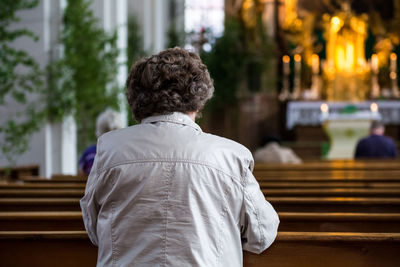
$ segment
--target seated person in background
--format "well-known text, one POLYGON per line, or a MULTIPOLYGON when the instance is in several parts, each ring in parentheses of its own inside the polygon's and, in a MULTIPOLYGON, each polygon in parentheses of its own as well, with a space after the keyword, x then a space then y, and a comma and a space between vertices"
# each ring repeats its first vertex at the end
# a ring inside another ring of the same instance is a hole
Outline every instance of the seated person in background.
MULTIPOLYGON (((107 132, 121 128, 123 124, 121 116, 118 112, 108 109, 99 115, 96 121, 96 133, 97 137, 98 137, 107 132)), ((82 154, 79 160, 79 164, 78 166, 80 175, 88 176, 91 170, 96 153, 96 145, 92 145, 85 149, 85 150, 82 154)))
POLYGON ((298 164, 303 162, 292 150, 292 149, 281 146, 281 139, 276 136, 265 136, 262 140, 261 144, 261 148, 257 149, 254 153, 254 158, 256 162, 265 163, 291 163, 298 164))
POLYGON ((277 234, 279 219, 274 209, 266 200, 252 172, 254 163, 250 151, 243 146, 228 139, 205 133, 195 122, 195 117, 213 93, 214 89, 208 70, 198 55, 176 47, 136 62, 131 69, 127 82, 126 94, 133 115, 140 124, 102 135, 99 139, 94 165, 87 182, 85 195, 81 200, 82 216, 90 239, 98 248, 98 266, 219 266, 240 267, 243 261, 242 250, 260 253, 271 245, 277 234))
POLYGON ((356 147, 355 154, 355 158, 359 159, 362 158, 397 158, 397 149, 395 144, 392 139, 384 135, 385 129, 383 123, 379 121, 372 121, 370 129, 370 135, 364 138, 359 141, 356 147))

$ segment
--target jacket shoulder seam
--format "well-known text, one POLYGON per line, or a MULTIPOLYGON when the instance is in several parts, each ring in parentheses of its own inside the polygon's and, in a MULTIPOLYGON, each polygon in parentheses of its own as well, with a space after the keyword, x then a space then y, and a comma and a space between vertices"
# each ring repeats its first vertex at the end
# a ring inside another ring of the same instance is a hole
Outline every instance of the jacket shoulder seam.
POLYGON ((160 162, 158 163, 165 162, 188 163, 192 164, 201 165, 211 168, 215 170, 239 181, 241 180, 240 178, 221 169, 216 166, 213 165, 206 162, 193 160, 181 159, 180 159, 159 158, 155 159, 132 160, 120 162, 113 164, 110 166, 98 170, 98 175, 99 175, 110 169, 114 168, 118 166, 130 164, 151 163, 151 162, 155 163, 160 162))

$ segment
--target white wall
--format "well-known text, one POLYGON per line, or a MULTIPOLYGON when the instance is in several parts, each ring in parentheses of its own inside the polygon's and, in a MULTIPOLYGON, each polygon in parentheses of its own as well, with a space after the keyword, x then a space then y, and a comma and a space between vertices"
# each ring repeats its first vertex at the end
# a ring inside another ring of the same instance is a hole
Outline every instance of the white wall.
MULTIPOLYGON (((54 125, 47 124, 38 132, 31 137, 28 151, 17 158, 16 166, 25 165, 39 165, 39 171, 41 176, 49 177, 54 173, 58 173, 63 172, 72 174, 76 173, 76 166, 71 166, 70 161, 76 161, 76 142, 73 135, 68 137, 65 141, 62 138, 62 130, 66 126, 62 124, 54 125), (53 143, 62 144, 65 149, 55 149, 53 143), (68 164, 65 164, 65 160, 68 155, 68 164), (60 160, 64 158, 64 163, 60 160)), ((56 45, 57 39, 57 34, 60 26, 61 16, 59 1, 49 0, 42 0, 36 8, 19 12, 18 15, 21 19, 21 21, 11 26, 11 28, 27 28, 36 34, 40 38, 37 42, 25 37, 17 39, 13 44, 14 47, 28 52, 36 61, 43 71, 48 63, 49 63, 53 55, 53 49, 56 45)), ((8 117, 14 117, 15 114, 24 110, 23 106, 17 105, 11 100, 6 103, 8 104, 0 106, 0 124, 4 122, 8 117)), ((45 104, 35 95, 29 95, 29 101, 36 101, 38 106, 45 104)), ((8 164, 3 154, 0 158, 0 166, 7 166, 8 164)))
MULTIPOLYGON (((31 137, 28 151, 17 158, 17 166, 26 165, 39 165, 40 169, 40 175, 50 179, 52 174, 76 174, 78 157, 77 154, 76 125, 72 118, 67 118, 64 122, 57 124, 47 124, 38 132, 31 137)), ((42 69, 53 59, 57 59, 59 55, 60 47, 58 43, 58 34, 61 27, 62 15, 62 6, 66 4, 66 0, 41 0, 39 4, 35 9, 23 11, 18 14, 21 20, 18 24, 13 25, 14 28, 28 28, 39 36, 39 42, 34 42, 27 38, 21 38, 15 41, 14 47, 28 51, 39 64, 42 69)), ((127 35, 126 25, 127 13, 127 0, 94 0, 92 5, 95 16, 97 16, 102 26, 107 30, 118 29, 118 47, 122 50, 118 59, 121 63, 126 61, 126 56, 125 52, 127 35)), ((24 109, 10 100, 6 106, 0 105, 0 124, 5 121, 8 117, 24 109)), ((118 76, 118 82, 122 87, 125 82, 127 73, 125 64, 121 64, 118 76)), ((4 156, 0 154, 0 168, 9 165, 4 156)), ((37 100, 37 96, 33 95, 29 97, 39 105, 44 104, 37 100)))

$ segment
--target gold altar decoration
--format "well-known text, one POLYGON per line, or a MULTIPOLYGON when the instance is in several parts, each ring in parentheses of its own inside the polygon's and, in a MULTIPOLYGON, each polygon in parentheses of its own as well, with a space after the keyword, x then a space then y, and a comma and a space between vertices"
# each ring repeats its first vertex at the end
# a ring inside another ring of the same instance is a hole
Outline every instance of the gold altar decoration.
POLYGON ((285 18, 283 24, 283 28, 287 30, 291 29, 293 31, 297 31, 301 30, 302 26, 302 20, 298 18, 297 5, 298 0, 284 0, 285 14, 285 18))
POLYGON ((368 17, 365 15, 357 16, 352 13, 348 5, 344 5, 343 10, 334 16, 324 15, 325 31, 325 39, 327 40, 326 51, 326 61, 323 67, 323 73, 325 80, 325 92, 327 101, 362 101, 367 99, 371 86, 368 80, 370 69, 365 57, 365 41, 367 37, 367 21, 368 17))
POLYGON ((242 7, 241 15, 244 22, 247 28, 253 28, 255 27, 257 23, 256 18, 257 20, 257 6, 254 0, 243 0, 242 7))

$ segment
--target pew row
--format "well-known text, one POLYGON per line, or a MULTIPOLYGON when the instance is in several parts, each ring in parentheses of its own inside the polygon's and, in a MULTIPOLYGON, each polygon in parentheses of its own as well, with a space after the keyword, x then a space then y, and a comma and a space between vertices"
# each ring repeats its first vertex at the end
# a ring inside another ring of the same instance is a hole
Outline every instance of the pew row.
MULTIPOLYGON (((279 212, 280 222, 279 231, 286 231, 319 232, 393 232, 400 233, 400 213, 320 213, 298 212, 279 212)), ((40 231, 81 230, 85 230, 83 223, 82 216, 80 211, 37 211, 35 212, 29 211, 23 212, 0 212, 0 231, 40 231)))
POLYGON ((282 212, 325 212, 348 212, 379 213, 396 213, 400 212, 400 198, 390 198, 382 197, 378 198, 356 197, 267 197, 267 199, 277 211, 282 212))
POLYGON ((333 213, 321 212, 312 213, 310 212, 279 212, 280 223, 279 227, 279 231, 290 231, 313 232, 382 232, 380 233, 389 232, 393 232, 400 233, 400 213, 341 213, 337 212, 333 213))
POLYGON ((64 178, 60 179, 49 179, 42 177, 28 176, 24 176, 19 179, 19 181, 27 183, 81 183, 85 184, 86 183, 86 179, 83 178, 78 176, 68 176, 64 178))
POLYGON ((85 183, 0 183, 0 189, 52 189, 81 189, 86 187, 85 183))
POLYGON ((284 180, 284 181, 293 179, 298 180, 321 180, 319 181, 328 180, 362 180, 389 181, 400 181, 400 170, 380 171, 369 171, 365 170, 361 171, 299 171, 292 170, 278 171, 259 171, 255 170, 253 174, 259 181, 272 179, 277 180, 284 180))
POLYGON ((255 163, 255 170, 278 170, 291 169, 299 171, 306 170, 313 170, 317 171, 324 170, 364 170, 400 170, 400 160, 396 159, 373 159, 369 160, 365 159, 366 160, 333 160, 311 161, 306 161, 301 164, 281 163, 255 163))
POLYGON ((331 180, 319 181, 307 181, 303 180, 295 181, 264 181, 259 182, 261 189, 278 188, 338 188, 385 188, 400 189, 400 181, 396 182, 383 182, 347 181, 337 181, 331 180))
MULTIPOLYGON (((400 196, 400 188, 288 188, 270 188, 268 189, 261 189, 265 196, 273 196, 282 197, 286 196, 297 197, 316 197, 320 196, 345 197, 393 197, 400 196)), ((41 198, 59 197, 63 198, 68 197, 83 197, 84 193, 84 188, 79 188, 68 189, 62 188, 30 188, 32 189, 25 188, 21 189, 21 188, 16 189, 10 188, 5 189, 0 187, 0 198, 4 198, 17 197, 22 198, 43 197, 41 198)))
MULTIPOLYGON (((390 267, 397 266, 400 260, 400 233, 350 233, 330 232, 326 233, 300 232, 280 232, 274 244, 266 251, 260 255, 244 252, 244 266, 248 267, 269 266, 290 267, 294 266, 299 267, 306 266, 310 267, 351 266, 355 267, 382 266, 390 267)), ((0 257, 4 266, 60 266, 96 266, 97 248, 91 244, 84 231, 45 231, 41 232, 23 231, 0 231, 0 257)))
POLYGON ((85 230, 83 222, 82 215, 80 211, 22 211, 17 212, 0 212, 0 231, 50 231, 85 230))
MULTIPOLYGON (((267 197, 267 199, 274 207, 278 212, 343 212, 386 213, 400 213, 400 198, 381 197, 377 198, 368 197, 267 197)), ((0 211, 80 211, 79 202, 80 198, 57 198, 0 198, 0 211)))
POLYGON ((32 189, 0 189, 0 198, 7 198, 14 197, 25 198, 23 197, 30 198, 34 198, 32 197, 40 198, 40 197, 44 198, 59 197, 63 198, 70 197, 75 197, 79 198, 83 197, 84 193, 84 189, 61 189, 57 188, 47 189, 37 189, 32 189))
MULTIPOLYGON (((291 188, 287 189, 277 188, 272 189, 270 188, 268 189, 261 189, 265 196, 284 196, 299 197, 328 196, 326 197, 332 196, 336 197, 340 196, 349 197, 395 197, 400 196, 400 189, 394 188, 291 188)), ((0 192, 1 195, 1 189, 0 192)))
MULTIPOLYGON (((367 189, 372 188, 383 188, 400 189, 400 181, 390 181, 386 182, 378 181, 359 181, 361 180, 353 181, 350 180, 342 181, 329 180, 326 179, 322 181, 311 181, 305 180, 289 181, 285 181, 263 180, 259 182, 261 189, 278 188, 300 188, 327 188, 363 188, 367 189)), ((62 183, 57 182, 51 183, 52 182, 40 183, 23 182, 19 183, 0 183, 0 189, 84 189, 86 185, 85 183, 66 182, 62 183)))
POLYGON ((321 233, 307 232, 280 232, 275 243, 267 250, 263 254, 258 255, 246 252, 244 254, 244 266, 249 267, 274 266, 285 267, 318 267, 322 266, 327 267, 347 266, 358 267, 380 266, 391 267, 397 266, 400 259, 400 255, 398 252, 400 248, 400 233, 350 233, 328 232, 321 233))

